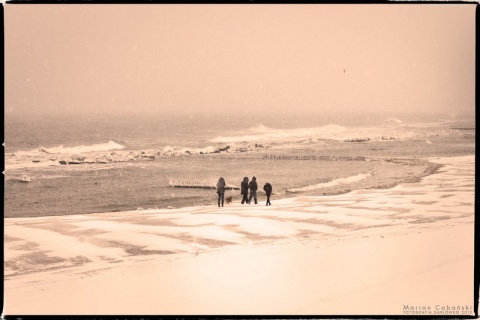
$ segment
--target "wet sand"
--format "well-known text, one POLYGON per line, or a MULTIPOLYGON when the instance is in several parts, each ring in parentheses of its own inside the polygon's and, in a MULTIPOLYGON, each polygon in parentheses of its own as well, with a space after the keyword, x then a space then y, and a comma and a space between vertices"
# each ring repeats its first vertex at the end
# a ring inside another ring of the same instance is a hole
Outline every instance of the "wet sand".
POLYGON ((464 314, 473 314, 474 156, 453 158, 437 158, 430 161, 442 165, 436 173, 423 177, 416 182, 402 183, 390 189, 364 189, 337 195, 295 197, 272 201, 273 206, 230 204, 222 209, 214 206, 79 215, 5 219, 5 314, 221 314, 354 315, 358 314, 411 315, 410 307, 429 307, 432 316, 449 306, 465 306, 464 314))

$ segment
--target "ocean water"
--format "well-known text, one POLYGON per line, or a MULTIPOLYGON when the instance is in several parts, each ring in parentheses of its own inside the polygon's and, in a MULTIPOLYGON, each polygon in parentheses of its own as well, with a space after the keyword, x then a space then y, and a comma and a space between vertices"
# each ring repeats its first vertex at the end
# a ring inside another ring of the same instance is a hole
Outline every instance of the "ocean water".
MULTIPOLYGON (((274 196, 285 196, 286 190, 295 190, 297 195, 304 191, 312 192, 323 187, 362 179, 370 174, 373 164, 366 161, 348 161, 347 165, 333 161, 301 160, 278 160, 265 157, 275 155, 322 156, 400 157, 417 158, 435 156, 454 156, 474 154, 475 126, 473 120, 430 118, 409 120, 375 117, 330 119, 321 115, 307 116, 276 115, 260 119, 252 115, 241 118, 207 114, 173 115, 133 114, 113 114, 109 115, 93 115, 5 116, 5 194, 4 217, 57 215, 215 204, 216 200, 215 189, 175 188, 169 185, 174 181, 197 182, 212 185, 223 175, 228 185, 239 186, 242 178, 256 176, 260 190, 266 181, 273 184, 274 196)), ((238 190, 226 191, 237 202, 241 198, 238 190)))

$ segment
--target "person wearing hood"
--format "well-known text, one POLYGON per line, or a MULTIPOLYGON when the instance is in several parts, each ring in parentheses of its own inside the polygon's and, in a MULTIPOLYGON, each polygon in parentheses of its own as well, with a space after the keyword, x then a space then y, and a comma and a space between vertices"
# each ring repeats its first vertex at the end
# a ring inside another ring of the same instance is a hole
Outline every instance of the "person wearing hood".
POLYGON ((256 177, 254 176, 250 182, 249 184, 250 194, 248 201, 249 205, 251 202, 253 196, 256 205, 257 203, 258 205, 256 193, 258 186, 257 187, 256 177))
POLYGON ((271 205, 270 200, 270 196, 272 192, 272 186, 271 184, 267 182, 267 184, 266 182, 263 188, 265 192, 267 197, 266 206, 267 206, 271 205))
POLYGON ((241 195, 243 196, 242 199, 241 204, 248 203, 248 197, 247 199, 248 194, 248 190, 249 184, 248 177, 244 177, 244 178, 241 184, 241 195))
POLYGON ((221 203, 222 208, 224 205, 224 201, 225 185, 226 185, 225 181, 223 177, 220 177, 216 185, 218 197, 218 206, 219 208, 221 203))

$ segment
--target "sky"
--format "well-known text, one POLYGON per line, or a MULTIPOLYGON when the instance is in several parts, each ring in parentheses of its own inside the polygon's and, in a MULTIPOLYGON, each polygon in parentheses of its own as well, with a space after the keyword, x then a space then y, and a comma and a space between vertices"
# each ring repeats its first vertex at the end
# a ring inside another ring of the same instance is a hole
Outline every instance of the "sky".
POLYGON ((475 113, 475 4, 394 4, 358 5, 290 4, 262 5, 256 4, 224 5, 202 4, 198 5, 166 4, 125 5, 5 4, 5 114, 54 113, 192 113, 222 113, 234 115, 287 112, 294 113, 418 113, 475 113))

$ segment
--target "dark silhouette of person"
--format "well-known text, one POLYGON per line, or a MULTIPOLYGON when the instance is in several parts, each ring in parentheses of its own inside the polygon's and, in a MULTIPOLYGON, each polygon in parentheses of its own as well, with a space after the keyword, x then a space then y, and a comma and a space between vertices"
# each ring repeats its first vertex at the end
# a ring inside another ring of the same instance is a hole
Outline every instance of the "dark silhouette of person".
POLYGON ((241 195, 243 196, 242 199, 241 204, 248 203, 248 190, 249 184, 248 177, 244 177, 244 178, 241 184, 241 195))
POLYGON ((224 201, 225 185, 226 185, 225 181, 223 177, 220 177, 216 185, 218 197, 218 207, 220 207, 220 202, 222 207, 224 206, 224 201))
POLYGON ((270 200, 270 196, 272 192, 272 185, 270 183, 266 182, 263 188, 263 189, 266 193, 267 198, 266 205, 267 206, 271 205, 270 200))
POLYGON ((254 176, 250 182, 249 184, 250 194, 248 201, 249 205, 251 202, 253 196, 255 203, 255 204, 259 204, 257 202, 257 198, 256 193, 258 186, 257 187, 256 177, 254 176))

